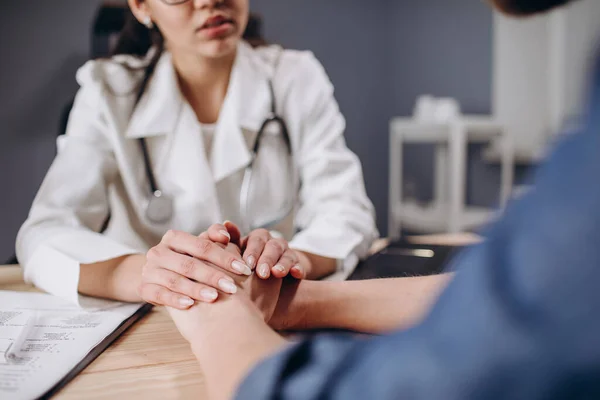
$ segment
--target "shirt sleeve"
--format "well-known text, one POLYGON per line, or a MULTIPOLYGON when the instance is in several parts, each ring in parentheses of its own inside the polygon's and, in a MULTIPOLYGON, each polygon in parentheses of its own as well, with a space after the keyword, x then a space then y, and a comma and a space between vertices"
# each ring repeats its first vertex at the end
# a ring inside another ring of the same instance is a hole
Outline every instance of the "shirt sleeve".
POLYGON ((18 233, 16 244, 17 257, 24 270, 25 279, 45 291, 73 302, 78 303, 79 264, 104 261, 137 251, 98 233, 109 215, 108 188, 118 173, 116 162, 105 134, 105 124, 101 116, 102 104, 102 87, 94 78, 95 63, 91 62, 78 71, 78 80, 82 86, 77 95, 70 115, 66 135, 60 139, 58 152, 36 196, 27 219, 18 233))
POLYGON ((296 78, 288 99, 290 106, 302 109, 299 139, 293 143, 295 159, 300 175, 301 186, 300 195, 300 206, 297 212, 297 224, 300 232, 289 242, 291 248, 339 260, 338 272, 330 279, 344 279, 353 271, 359 260, 367 255, 371 245, 378 236, 374 215, 374 208, 366 193, 361 164, 357 156, 346 146, 344 135, 346 124, 334 96, 333 87, 323 67, 310 52, 301 52, 296 57, 296 78))
POLYGON ((240 388, 238 398, 345 399, 502 399, 599 398, 598 370, 600 363, 600 289, 600 185, 597 180, 600 169, 600 110, 596 110, 588 129, 565 140, 538 174, 535 188, 517 202, 509 206, 503 218, 489 230, 486 241, 458 256, 456 277, 441 296, 424 322, 411 330, 366 340, 350 339, 343 337, 318 337, 307 340, 264 362, 253 371, 240 388))

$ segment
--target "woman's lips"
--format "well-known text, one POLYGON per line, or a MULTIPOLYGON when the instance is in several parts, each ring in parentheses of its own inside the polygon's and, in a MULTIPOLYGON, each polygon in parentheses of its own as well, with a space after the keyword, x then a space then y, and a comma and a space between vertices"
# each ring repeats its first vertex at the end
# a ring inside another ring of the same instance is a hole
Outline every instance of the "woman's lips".
POLYGON ((209 38, 218 38, 226 36, 230 34, 233 30, 233 24, 229 22, 213 27, 202 28, 200 31, 201 33, 209 38))
POLYGON ((229 35, 233 31, 234 27, 233 21, 222 16, 216 16, 208 19, 198 30, 202 35, 210 39, 221 38, 229 35))

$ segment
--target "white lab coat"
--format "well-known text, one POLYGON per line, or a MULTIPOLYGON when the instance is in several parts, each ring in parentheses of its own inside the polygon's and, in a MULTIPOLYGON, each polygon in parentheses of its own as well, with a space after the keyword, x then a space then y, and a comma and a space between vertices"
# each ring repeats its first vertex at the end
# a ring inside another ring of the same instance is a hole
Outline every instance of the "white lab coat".
POLYGON ((263 120, 268 116, 271 103, 267 80, 272 79, 278 112, 287 122, 293 151, 295 176, 278 176, 284 152, 276 133, 261 143, 260 161, 254 174, 254 201, 253 218, 268 219, 270 210, 277 210, 288 196, 294 196, 293 232, 286 232, 290 247, 339 260, 337 278, 345 278, 367 252, 377 235, 372 204, 366 196, 360 162, 346 146, 343 135, 346 123, 333 96, 333 87, 321 65, 310 52, 281 51, 273 46, 255 49, 240 43, 229 86, 216 128, 209 160, 198 122, 180 92, 170 55, 163 55, 143 96, 134 111, 135 90, 142 73, 139 67, 146 61, 127 56, 101 61, 90 61, 78 71, 77 80, 81 86, 72 110, 66 134, 59 143, 59 151, 35 199, 28 218, 18 234, 16 246, 18 259, 25 270, 25 279, 47 292, 76 302, 80 264, 94 263, 133 253, 143 253, 159 242, 162 235, 170 228, 198 234, 213 224, 228 219, 237 222, 241 177, 251 158, 250 146, 263 120), (150 192, 138 140, 141 136, 147 140, 152 167, 159 188, 174 198, 174 216, 168 224, 153 224, 145 218, 145 206, 150 192), (297 182, 295 193, 281 193, 285 179, 297 182), (110 211, 110 222, 106 232, 99 232, 110 211))

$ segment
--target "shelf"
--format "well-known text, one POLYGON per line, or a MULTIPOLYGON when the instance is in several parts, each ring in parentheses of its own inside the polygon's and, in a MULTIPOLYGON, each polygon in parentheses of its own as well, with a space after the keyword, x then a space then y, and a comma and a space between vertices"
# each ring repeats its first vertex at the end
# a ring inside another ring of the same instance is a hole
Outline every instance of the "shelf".
MULTIPOLYGON (((401 206, 394 207, 394 215, 396 219, 400 224, 401 228, 419 232, 447 232, 449 223, 449 209, 448 205, 422 205, 409 201, 404 201, 401 206)), ((496 217, 498 211, 487 208, 470 206, 465 208, 463 214, 459 219, 460 231, 467 231, 472 230, 487 224, 496 217)))
MULTIPOLYGON (((514 165, 525 166, 537 165, 543 160, 546 155, 543 150, 539 149, 523 148, 514 148, 514 165)), ((482 157, 485 162, 491 164, 500 164, 502 161, 502 151, 496 143, 492 143, 482 152, 482 157)))
POLYGON ((390 130, 392 135, 401 136, 403 141, 409 143, 448 141, 451 127, 455 124, 463 125, 467 135, 468 142, 486 142, 498 136, 502 133, 502 125, 490 117, 482 116, 464 116, 457 120, 441 123, 422 121, 409 117, 396 117, 391 120, 390 125, 390 130))

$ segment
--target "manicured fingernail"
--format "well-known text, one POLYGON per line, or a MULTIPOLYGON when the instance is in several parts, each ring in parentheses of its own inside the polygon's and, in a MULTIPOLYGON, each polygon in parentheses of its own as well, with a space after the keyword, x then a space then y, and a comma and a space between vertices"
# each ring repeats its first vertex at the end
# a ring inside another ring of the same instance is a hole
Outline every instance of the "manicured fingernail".
POLYGON ((252 273, 251 269, 246 265, 245 264, 238 261, 234 261, 232 264, 232 268, 239 273, 245 275, 250 276, 252 273))
POLYGON ((218 232, 229 240, 231 239, 231 238, 230 234, 226 231, 225 230, 221 230, 218 232))
POLYGON ((234 282, 224 278, 223 278, 218 281, 218 285, 220 289, 227 293, 231 294, 235 294, 237 291, 237 287, 234 282))
POLYGON ((217 291, 213 289, 202 289, 200 292, 200 296, 203 300, 208 301, 213 301, 217 299, 218 295, 217 291))
POLYGON ((258 273, 260 277, 264 278, 268 278, 269 274, 269 265, 265 263, 266 264, 261 264, 258 269, 258 273))
POLYGON ((303 271, 301 266, 300 265, 296 265, 291 269, 294 270, 302 275, 303 275, 303 271))
POLYGON ((256 260, 254 256, 249 256, 247 259, 247 263, 250 268, 253 268, 255 265, 256 260))
POLYGON ((179 304, 183 307, 188 307, 192 306, 195 303, 194 300, 188 297, 180 297, 179 300, 179 304))
POLYGON ((277 265, 273 267, 273 269, 278 271, 279 272, 283 273, 285 272, 285 268, 284 267, 280 265, 277 265))

